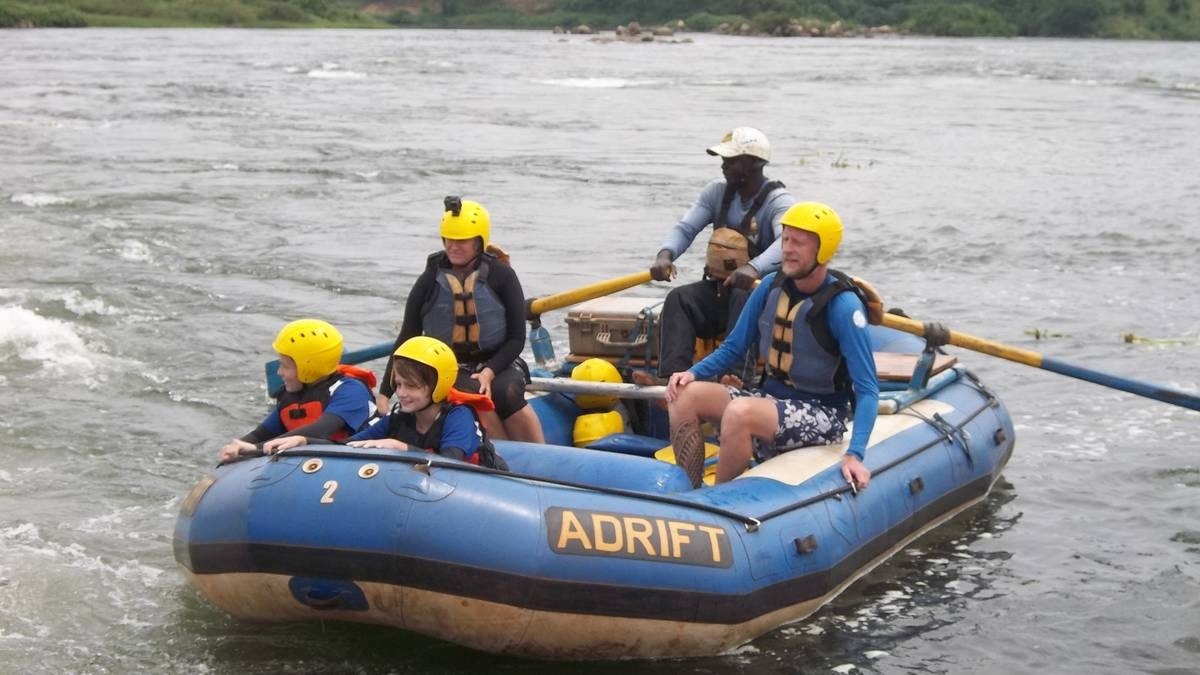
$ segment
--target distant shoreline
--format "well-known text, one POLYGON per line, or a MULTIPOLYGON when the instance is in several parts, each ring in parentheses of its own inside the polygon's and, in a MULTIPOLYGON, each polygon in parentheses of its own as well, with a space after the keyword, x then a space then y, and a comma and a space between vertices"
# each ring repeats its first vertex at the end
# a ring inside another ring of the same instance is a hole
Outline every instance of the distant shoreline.
MULTIPOLYGON (((843 19, 828 9, 811 11, 820 17, 798 16, 786 11, 760 11, 750 16, 715 14, 704 9, 714 3, 696 2, 691 16, 663 20, 668 9, 659 0, 644 0, 639 12, 659 19, 640 22, 604 12, 613 8, 598 0, 576 0, 569 4, 556 0, 390 0, 362 4, 360 0, 189 0, 185 2, 137 0, 0 0, 0 28, 69 28, 102 27, 139 28, 376 29, 396 28, 549 31, 634 42, 670 41, 678 34, 711 34, 770 37, 867 37, 881 35, 906 35, 936 37, 1039 37, 1200 41, 1200 0, 1172 0, 1167 10, 1156 5, 1081 8, 1076 0, 1041 0, 1036 13, 1014 9, 1003 15, 989 3, 977 6, 969 1, 935 0, 913 7, 888 5, 879 0, 846 0, 843 19), (587 11, 561 8, 592 7, 600 10, 587 11), (1178 5, 1188 11, 1169 9, 1178 5)), ((768 6, 750 1, 747 8, 768 6)))

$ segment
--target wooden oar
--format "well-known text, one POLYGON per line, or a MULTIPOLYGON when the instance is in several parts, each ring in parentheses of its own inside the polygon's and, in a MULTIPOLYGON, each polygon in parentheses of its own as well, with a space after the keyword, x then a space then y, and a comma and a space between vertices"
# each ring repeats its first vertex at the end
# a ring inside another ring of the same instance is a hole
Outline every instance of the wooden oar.
MULTIPOLYGON (((1194 410, 1200 410, 1200 396, 1187 392, 1148 382, 1134 380, 1082 367, 1044 356, 1040 353, 1004 344, 956 331, 949 330, 949 344, 1015 362, 1171 404, 1194 410)), ((882 315, 882 325, 923 337, 925 330, 923 322, 887 313, 882 315)))
POLYGON ((651 281, 651 275, 648 270, 585 285, 578 288, 531 300, 528 304, 527 317, 530 321, 546 312, 563 308, 567 306, 627 289, 651 281))

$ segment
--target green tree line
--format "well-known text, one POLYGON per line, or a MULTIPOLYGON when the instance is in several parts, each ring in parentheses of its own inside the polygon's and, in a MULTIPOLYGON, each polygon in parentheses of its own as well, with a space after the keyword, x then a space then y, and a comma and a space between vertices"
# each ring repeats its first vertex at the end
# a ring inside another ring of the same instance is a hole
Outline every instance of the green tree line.
POLYGON ((644 26, 684 21, 688 30, 709 31, 721 26, 746 26, 756 34, 785 34, 788 23, 840 24, 848 29, 888 26, 911 33, 950 36, 1050 36, 1200 40, 1200 0, 883 0, 385 0, 368 4, 366 0, 0 0, 0 26, 137 26, 166 25, 199 26, 427 26, 542 28, 586 24, 595 29, 607 29, 636 20, 644 26))

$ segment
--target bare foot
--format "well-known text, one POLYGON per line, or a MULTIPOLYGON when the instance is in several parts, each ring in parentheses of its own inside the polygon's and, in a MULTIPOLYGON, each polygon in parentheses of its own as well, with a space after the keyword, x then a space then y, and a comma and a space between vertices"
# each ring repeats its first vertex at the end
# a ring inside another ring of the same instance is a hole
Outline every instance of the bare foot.
MULTIPOLYGON (((632 370, 630 378, 633 383, 640 386, 652 386, 665 384, 664 382, 647 371, 641 370, 632 370)), ((667 405, 665 400, 660 399, 651 401, 651 404, 661 409, 665 410, 667 405)))
POLYGON ((724 374, 719 379, 720 384, 731 386, 740 389, 744 387, 744 383, 742 379, 736 375, 732 374, 724 374))
POLYGON ((631 373, 631 379, 633 383, 642 386, 663 385, 665 382, 656 377, 647 371, 641 370, 633 370, 631 373))

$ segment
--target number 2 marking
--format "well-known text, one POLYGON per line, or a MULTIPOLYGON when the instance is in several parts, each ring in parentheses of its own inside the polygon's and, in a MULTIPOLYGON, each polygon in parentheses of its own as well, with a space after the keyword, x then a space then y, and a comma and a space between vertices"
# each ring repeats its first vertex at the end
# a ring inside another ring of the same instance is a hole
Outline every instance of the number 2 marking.
POLYGON ((320 504, 330 504, 334 502, 334 498, 333 496, 339 486, 336 480, 330 480, 325 482, 323 486, 325 491, 320 500, 320 504))

